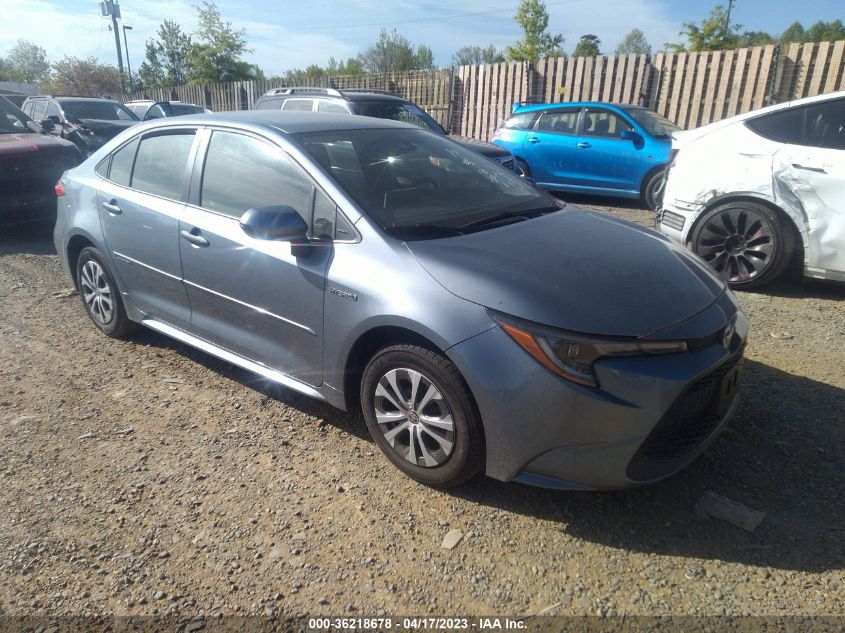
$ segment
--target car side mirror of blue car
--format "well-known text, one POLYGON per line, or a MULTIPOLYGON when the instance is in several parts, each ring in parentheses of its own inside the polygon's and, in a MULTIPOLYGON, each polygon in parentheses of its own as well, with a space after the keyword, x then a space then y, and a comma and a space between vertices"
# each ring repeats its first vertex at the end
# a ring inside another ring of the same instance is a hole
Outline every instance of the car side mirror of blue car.
POLYGON ((240 218, 240 225, 246 234, 253 238, 265 240, 284 241, 294 243, 302 243, 307 242, 307 232, 308 226, 299 213, 292 207, 285 205, 268 206, 252 208, 246 211, 240 218))
POLYGON ((636 145, 641 145, 645 142, 641 134, 633 130, 623 130, 619 132, 619 138, 632 141, 636 145))

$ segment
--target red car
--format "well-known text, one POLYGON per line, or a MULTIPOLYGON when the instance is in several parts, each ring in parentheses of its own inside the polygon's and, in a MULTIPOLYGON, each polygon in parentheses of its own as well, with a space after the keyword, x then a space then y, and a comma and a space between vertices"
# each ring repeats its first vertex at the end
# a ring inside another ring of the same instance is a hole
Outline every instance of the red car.
POLYGON ((54 187, 63 172, 79 164, 83 158, 80 152, 74 144, 45 133, 50 125, 47 121, 40 123, 33 121, 5 98, 0 97, 0 225, 9 225, 51 220, 55 218, 56 210, 54 187))

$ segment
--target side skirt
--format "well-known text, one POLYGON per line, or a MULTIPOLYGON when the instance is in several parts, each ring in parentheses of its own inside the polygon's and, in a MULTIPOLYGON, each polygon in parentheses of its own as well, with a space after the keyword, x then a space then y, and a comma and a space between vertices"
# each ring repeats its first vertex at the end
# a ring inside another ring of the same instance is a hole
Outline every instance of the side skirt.
POLYGON ((303 394, 322 401, 326 401, 325 396, 314 388, 287 375, 246 358, 156 319, 146 318, 140 322, 144 326, 198 349, 232 364, 303 394))

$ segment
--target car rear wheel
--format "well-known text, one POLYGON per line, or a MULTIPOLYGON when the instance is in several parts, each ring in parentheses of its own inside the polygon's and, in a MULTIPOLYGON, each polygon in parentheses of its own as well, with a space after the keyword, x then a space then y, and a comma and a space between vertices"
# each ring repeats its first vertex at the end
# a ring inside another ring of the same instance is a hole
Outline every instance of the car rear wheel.
POLYGON ((705 213, 692 232, 692 249, 700 256, 734 289, 748 289, 761 286, 774 280, 782 274, 791 260, 794 249, 793 232, 781 220, 777 213, 765 205, 744 201, 722 204, 705 213))
POLYGON ((441 488, 454 487, 475 475, 483 468, 484 456, 483 434, 480 421, 467 386, 454 364, 440 353, 416 345, 395 345, 383 349, 375 355, 364 370, 361 385, 361 401, 364 418, 374 441, 397 468, 418 482, 441 488))
POLYGON ((93 322, 102 332, 111 337, 122 337, 133 331, 137 327, 126 315, 124 306, 117 286, 105 265, 98 250, 92 247, 87 247, 82 249, 77 260, 76 271, 80 296, 87 313, 93 322))
POLYGON ((643 189, 643 193, 642 200, 649 210, 655 210, 661 201, 665 182, 665 171, 661 170, 649 176, 643 189))

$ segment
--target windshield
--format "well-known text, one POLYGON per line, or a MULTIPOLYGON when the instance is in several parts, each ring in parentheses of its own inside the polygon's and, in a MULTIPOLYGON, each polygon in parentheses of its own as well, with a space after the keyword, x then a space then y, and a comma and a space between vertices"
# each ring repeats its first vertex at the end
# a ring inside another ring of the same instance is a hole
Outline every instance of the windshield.
POLYGON ((440 134, 444 133, 442 129, 431 116, 417 106, 411 103, 404 103, 400 101, 374 100, 355 102, 354 106, 356 114, 378 118, 399 121, 412 124, 427 130, 440 134))
POLYGON ((303 133, 292 135, 310 154, 387 234, 402 239, 420 239, 460 234, 483 229, 499 220, 519 221, 529 215, 560 210, 562 203, 528 184, 511 172, 443 137, 419 130, 393 129, 361 129, 303 133))
POLYGON ((69 100, 60 102, 66 116, 70 120, 90 119, 105 120, 112 120, 135 121, 139 120, 137 116, 124 106, 115 102, 106 100, 74 101, 69 100))
POLYGON ((4 98, 0 96, 0 133, 19 133, 32 131, 27 127, 28 117, 20 110, 4 98))
POLYGON ((672 132, 679 131, 681 128, 661 115, 649 110, 640 108, 626 110, 627 114, 644 127, 649 134, 656 137, 668 137, 672 132))

